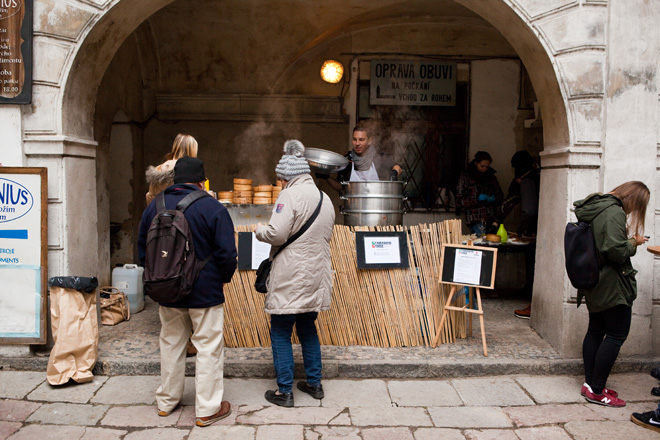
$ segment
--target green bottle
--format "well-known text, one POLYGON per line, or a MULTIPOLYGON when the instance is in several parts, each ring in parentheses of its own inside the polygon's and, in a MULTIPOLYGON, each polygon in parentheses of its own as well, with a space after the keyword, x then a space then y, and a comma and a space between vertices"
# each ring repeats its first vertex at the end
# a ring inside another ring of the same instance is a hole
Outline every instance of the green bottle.
POLYGON ((503 223, 501 224, 500 224, 499 228, 496 234, 501 237, 501 243, 506 243, 508 239, 508 235, 503 223))

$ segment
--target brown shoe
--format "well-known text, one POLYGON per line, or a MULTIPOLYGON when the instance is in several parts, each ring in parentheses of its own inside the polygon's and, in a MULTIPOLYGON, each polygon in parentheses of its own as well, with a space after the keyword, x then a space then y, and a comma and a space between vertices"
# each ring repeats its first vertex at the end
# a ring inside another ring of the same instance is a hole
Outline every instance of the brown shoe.
POLYGON ((196 417, 196 426, 203 427, 210 425, 215 422, 219 420, 223 419, 230 415, 232 411, 230 403, 227 401, 222 401, 220 409, 216 414, 206 417, 196 417))
POLYGON ((195 346, 193 344, 191 340, 189 340, 186 349, 186 357, 191 357, 196 355, 197 354, 197 350, 195 346))
POLYGON ((517 310, 514 311, 514 315, 519 318, 524 319, 530 319, 531 315, 531 303, 530 305, 523 309, 517 310))
POLYGON ((170 411, 166 411, 158 410, 158 416, 163 417, 167 417, 179 408, 179 404, 178 404, 170 411))

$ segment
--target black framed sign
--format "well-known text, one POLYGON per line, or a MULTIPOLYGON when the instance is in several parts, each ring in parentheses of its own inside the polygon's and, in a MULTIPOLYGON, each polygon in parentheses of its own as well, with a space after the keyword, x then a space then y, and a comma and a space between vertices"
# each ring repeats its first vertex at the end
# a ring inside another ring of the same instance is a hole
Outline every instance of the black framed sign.
POLYGON ((441 282, 443 283, 478 287, 494 289, 497 255, 497 249, 480 246, 472 246, 448 244, 443 244, 441 255, 441 282))
POLYGON ((379 232, 365 231, 356 231, 356 243, 357 265, 358 269, 409 268, 407 234, 402 231, 395 232, 383 231, 379 232))
POLYGON ((33 0, 0 0, 0 103, 13 104, 31 104, 32 92, 32 71, 33 61, 32 56, 33 38, 32 34, 33 28, 33 0))
POLYGON ((269 257, 271 245, 257 240, 255 234, 252 232, 238 232, 238 264, 237 268, 240 270, 257 270, 261 262, 265 259, 269 257))

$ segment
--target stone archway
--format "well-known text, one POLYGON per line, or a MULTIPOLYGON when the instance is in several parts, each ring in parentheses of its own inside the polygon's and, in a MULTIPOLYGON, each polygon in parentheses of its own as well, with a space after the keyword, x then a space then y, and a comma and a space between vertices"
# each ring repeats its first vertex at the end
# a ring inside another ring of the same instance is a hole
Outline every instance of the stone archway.
MULTIPOLYGON (((598 189, 598 169, 600 162, 601 127, 595 120, 603 111, 602 97, 604 86, 604 28, 607 21, 607 5, 597 2, 584 6, 572 1, 530 2, 522 6, 509 0, 486 2, 475 0, 454 0, 487 20, 510 42, 526 66, 537 94, 544 122, 545 157, 553 168, 543 174, 542 187, 565 189, 566 197, 544 191, 541 201, 543 222, 540 226, 537 264, 549 268, 544 275, 537 274, 534 326, 563 354, 565 344, 574 345, 564 337, 563 328, 556 329, 556 317, 565 315, 564 310, 571 295, 566 286, 562 259, 556 249, 557 225, 565 225, 569 194, 568 189, 576 180, 568 170, 570 161, 577 162, 577 166, 592 170, 596 183, 590 185, 598 189), (581 20, 592 32, 576 32, 562 39, 561 34, 573 23, 581 20)), ((51 247, 51 258, 63 273, 88 273, 95 270, 98 262, 88 256, 77 256, 70 250, 91 242, 89 237, 98 237, 99 232, 87 222, 65 225, 82 212, 95 219, 98 213, 88 207, 96 205, 97 188, 93 185, 81 192, 75 184, 94 181, 95 135, 93 131, 97 88, 112 57, 122 43, 143 21, 174 0, 149 0, 142 2, 115 0, 93 9, 88 2, 77 2, 79 16, 85 23, 69 39, 76 42, 69 48, 72 55, 62 52, 63 74, 56 86, 49 83, 37 88, 37 103, 24 117, 25 153, 30 163, 49 163, 57 169, 62 184, 52 198, 50 208, 61 240, 51 247)), ((56 10, 63 16, 76 6, 52 6, 50 11, 40 11, 44 17, 56 10)), ((43 71, 48 67, 35 50, 35 58, 43 71)), ((53 42, 43 36, 44 47, 53 42)), ((63 24, 60 33, 68 32, 63 24)))

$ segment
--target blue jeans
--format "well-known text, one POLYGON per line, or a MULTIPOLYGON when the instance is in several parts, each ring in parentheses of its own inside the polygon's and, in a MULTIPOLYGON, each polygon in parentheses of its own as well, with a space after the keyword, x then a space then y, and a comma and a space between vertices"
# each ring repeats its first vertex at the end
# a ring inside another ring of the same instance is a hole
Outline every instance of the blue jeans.
POLYGON ((281 393, 291 393, 294 375, 294 363, 291 339, 294 323, 301 344, 307 383, 314 385, 320 384, 322 367, 321 350, 315 324, 318 313, 313 311, 308 313, 276 315, 271 315, 271 339, 274 367, 276 372, 278 388, 281 393))

